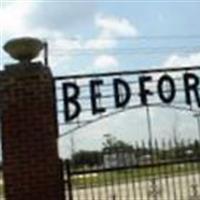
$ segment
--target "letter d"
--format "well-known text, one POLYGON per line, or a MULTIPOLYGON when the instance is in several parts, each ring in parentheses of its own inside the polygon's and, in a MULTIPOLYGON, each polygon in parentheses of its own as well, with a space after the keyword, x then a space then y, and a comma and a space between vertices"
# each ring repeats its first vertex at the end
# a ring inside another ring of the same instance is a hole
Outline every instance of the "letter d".
POLYGON ((115 78, 113 82, 114 88, 114 92, 115 104, 116 108, 125 107, 128 103, 130 99, 131 95, 131 93, 128 83, 121 79, 117 78, 116 79, 115 78), (122 87, 123 88, 125 93, 123 95, 119 93, 120 87, 122 87))

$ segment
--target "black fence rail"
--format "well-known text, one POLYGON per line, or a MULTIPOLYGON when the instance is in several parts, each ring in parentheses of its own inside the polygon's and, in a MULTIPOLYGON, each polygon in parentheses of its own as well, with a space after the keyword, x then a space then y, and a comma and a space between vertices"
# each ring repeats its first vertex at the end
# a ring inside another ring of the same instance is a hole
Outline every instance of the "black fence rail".
POLYGON ((113 147, 106 148, 99 152, 80 152, 72 156, 72 159, 65 162, 65 178, 67 195, 69 200, 152 200, 200 200, 200 143, 198 139, 193 141, 167 142, 151 142, 138 144, 138 143, 133 146, 113 147))

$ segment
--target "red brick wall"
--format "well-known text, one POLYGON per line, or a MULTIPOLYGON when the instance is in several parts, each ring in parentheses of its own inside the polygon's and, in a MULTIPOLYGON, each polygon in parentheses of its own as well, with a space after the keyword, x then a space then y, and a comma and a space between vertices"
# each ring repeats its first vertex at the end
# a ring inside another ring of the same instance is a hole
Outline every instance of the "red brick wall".
POLYGON ((36 63, 25 66, 21 64, 10 66, 8 66, 5 72, 6 80, 3 80, 8 83, 8 84, 4 93, 6 101, 6 108, 3 113, 2 128, 3 162, 4 175, 6 198, 8 200, 63 200, 64 194, 62 184, 61 170, 58 157, 57 144, 57 135, 58 137, 54 101, 54 95, 52 77, 48 69, 39 63, 36 63))

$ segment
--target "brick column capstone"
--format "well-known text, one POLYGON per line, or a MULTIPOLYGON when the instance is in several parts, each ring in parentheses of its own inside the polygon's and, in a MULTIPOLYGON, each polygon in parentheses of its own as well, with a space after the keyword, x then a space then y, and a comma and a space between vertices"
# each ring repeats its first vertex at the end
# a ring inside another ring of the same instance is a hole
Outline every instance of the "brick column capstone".
POLYGON ((20 64, 7 65, 4 71, 0 73, 0 82, 1 88, 0 93, 3 100, 0 101, 0 105, 3 109, 2 122, 2 136, 3 164, 6 200, 64 200, 63 181, 61 175, 61 164, 58 157, 57 140, 58 135, 56 119, 56 115, 54 97, 54 87, 52 75, 48 67, 43 66, 41 63, 18 63, 20 64))

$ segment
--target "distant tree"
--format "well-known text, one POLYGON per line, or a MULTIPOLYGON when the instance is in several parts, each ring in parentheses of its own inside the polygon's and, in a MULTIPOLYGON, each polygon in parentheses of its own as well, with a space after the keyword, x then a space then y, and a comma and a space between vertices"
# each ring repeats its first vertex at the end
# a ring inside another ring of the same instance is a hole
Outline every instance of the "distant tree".
POLYGON ((101 165, 102 163, 102 159, 101 152, 97 151, 92 151, 82 150, 78 152, 77 152, 72 155, 72 159, 71 161, 74 166, 89 166, 91 167, 97 165, 101 165))
POLYGON ((176 142, 173 147, 170 148, 167 153, 169 159, 173 158, 174 159, 182 159, 198 157, 200 156, 200 142, 197 140, 192 141, 194 142, 187 143, 182 140, 183 141, 176 142))
POLYGON ((105 140, 103 143, 103 151, 111 151, 109 152, 119 150, 121 149, 125 151, 133 150, 133 146, 130 144, 124 141, 118 139, 110 134, 106 134, 105 136, 104 134, 105 140))
POLYGON ((195 157, 200 157, 200 141, 196 139, 197 140, 195 140, 191 143, 186 146, 186 147, 187 152, 191 152, 188 154, 192 154, 194 158, 195 157))

